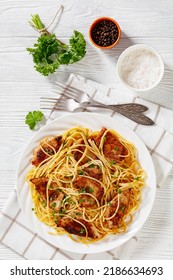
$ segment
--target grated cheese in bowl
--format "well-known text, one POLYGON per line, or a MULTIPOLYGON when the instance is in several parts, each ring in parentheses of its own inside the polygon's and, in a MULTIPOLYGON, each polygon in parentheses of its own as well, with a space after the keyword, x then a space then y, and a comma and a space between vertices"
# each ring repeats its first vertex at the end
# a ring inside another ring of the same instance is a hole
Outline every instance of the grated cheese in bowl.
POLYGON ((136 91, 143 91, 151 89, 155 87, 160 81, 163 75, 164 69, 164 65, 162 60, 159 54, 154 49, 149 46, 143 45, 135 45, 126 49, 121 55, 118 61, 117 68, 118 66, 118 73, 121 80, 125 85, 136 91))

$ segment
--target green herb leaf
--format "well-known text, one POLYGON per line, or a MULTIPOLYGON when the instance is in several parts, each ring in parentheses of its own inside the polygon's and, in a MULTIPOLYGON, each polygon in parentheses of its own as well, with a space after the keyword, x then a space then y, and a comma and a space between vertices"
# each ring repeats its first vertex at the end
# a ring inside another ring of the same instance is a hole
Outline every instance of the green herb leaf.
MULTIPOLYGON (((86 52, 86 42, 83 35, 79 32, 75 30, 69 41, 69 45, 67 45, 58 40, 55 34, 51 34, 45 29, 44 34, 39 37, 33 48, 27 48, 27 50, 33 57, 34 66, 36 70, 43 75, 46 76, 53 73, 58 69, 61 64, 71 64, 76 62, 82 59, 86 52)), ((44 26, 40 19, 39 15, 33 15, 30 22, 31 26, 35 29, 39 31, 39 30, 44 28, 44 26)))
POLYGON ((133 179, 136 180, 138 181, 140 178, 141 177, 137 177, 133 179))
POLYGON ((86 191, 85 187, 83 187, 77 192, 82 193, 86 193, 86 191))
POLYGON ((35 64, 34 68, 35 66, 36 71, 40 72, 42 75, 47 76, 51 73, 54 73, 57 68, 59 67, 60 63, 57 59, 57 53, 61 53, 62 51, 61 43, 60 42, 56 40, 56 38, 55 34, 49 35, 51 36, 44 34, 46 35, 42 35, 38 38, 37 43, 34 44, 34 48, 27 48, 27 50, 33 57, 33 61, 35 64), (52 56, 54 55, 55 57, 52 56))
POLYGON ((83 229, 82 227, 79 232, 81 234, 83 234, 85 231, 84 227, 83 229))
POLYGON ((83 175, 85 173, 83 172, 85 171, 81 170, 76 171, 78 172, 78 175, 83 175))
POLYGON ((125 208, 125 206, 122 206, 121 209, 122 212, 124 212, 125 208))
POLYGON ((95 164, 92 164, 87 167, 91 168, 94 168, 95 166, 95 164))
POLYGON ((44 150, 47 154, 51 155, 55 154, 54 153, 53 149, 49 148, 45 148, 44 150))
POLYGON ((76 62, 82 59, 86 53, 86 42, 83 35, 79 32, 75 30, 74 30, 73 34, 70 39, 69 42, 70 44, 69 49, 71 54, 71 58, 69 63, 71 64, 76 62))
POLYGON ((101 171, 102 170, 102 166, 100 165, 98 165, 98 167, 101 171))
POLYGON ((89 193, 93 193, 95 191, 90 187, 89 186, 88 191, 89 193))
POLYGON ((116 164, 115 160, 111 160, 110 163, 111 168, 114 164, 116 164))
POLYGON ((54 208, 56 207, 56 202, 54 202, 54 204, 53 202, 51 206, 54 208))
POLYGON ((41 111, 32 111, 34 112, 29 112, 26 116, 25 121, 26 125, 27 123, 29 127, 32 131, 34 129, 37 123, 43 119, 44 115, 41 111))
POLYGON ((63 214, 67 213, 66 212, 65 210, 61 209, 60 211, 60 215, 63 214))
POLYGON ((55 216, 55 212, 53 210, 52 215, 53 218, 55 216))

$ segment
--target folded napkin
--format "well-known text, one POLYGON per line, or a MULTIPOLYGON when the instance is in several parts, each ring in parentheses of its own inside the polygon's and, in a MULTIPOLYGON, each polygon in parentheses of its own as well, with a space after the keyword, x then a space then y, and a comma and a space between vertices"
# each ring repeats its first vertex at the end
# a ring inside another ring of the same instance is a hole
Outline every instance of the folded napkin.
MULTIPOLYGON (((173 111, 129 94, 119 93, 116 89, 108 87, 90 80, 84 78, 78 75, 71 74, 66 84, 85 91, 91 98, 106 104, 116 104, 132 102, 140 103, 146 105, 149 109, 146 113, 147 116, 154 120, 155 124, 154 126, 145 126, 137 124, 121 115, 109 110, 95 108, 84 110, 87 111, 102 113, 113 117, 124 123, 133 130, 142 140, 148 148, 152 157, 156 171, 157 183, 160 186, 168 175, 173 165, 173 126, 171 126, 171 119, 173 119, 173 111)), ((33 231, 27 216, 24 216, 20 209, 17 199, 16 192, 14 191, 2 212, 0 218, 0 239, 2 243, 19 254, 21 258, 28 259, 107 259, 129 259, 132 257, 138 242, 138 238, 135 236, 121 246, 106 252, 95 254, 80 254, 68 252, 55 247, 33 231)), ((48 113, 48 122, 68 112, 57 111, 53 109, 48 113)), ((58 98, 57 92, 51 95, 58 98)), ((61 94, 62 96, 64 94, 63 90, 61 94)))

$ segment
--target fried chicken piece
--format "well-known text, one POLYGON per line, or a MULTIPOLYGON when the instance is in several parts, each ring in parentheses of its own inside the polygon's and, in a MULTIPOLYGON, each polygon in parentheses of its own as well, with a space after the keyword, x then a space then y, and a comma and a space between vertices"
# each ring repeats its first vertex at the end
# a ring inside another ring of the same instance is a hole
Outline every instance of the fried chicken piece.
POLYGON ((83 219, 80 219, 75 217, 76 221, 74 221, 74 220, 64 216, 58 221, 57 226, 60 227, 64 228, 68 233, 76 235, 85 237, 86 236, 86 232, 85 227, 86 227, 89 239, 90 238, 92 238, 97 239, 102 236, 97 232, 95 227, 91 224, 83 219), (84 224, 84 226, 83 227, 80 223, 84 224), (78 221, 80 222, 77 222, 78 221))
MULTIPOLYGON (((103 147, 103 152, 106 157, 111 161, 114 160, 112 161, 118 162, 116 161, 120 161, 124 158, 121 156, 123 156, 127 154, 127 150, 125 146, 120 142, 116 135, 109 131, 108 130, 105 136, 103 147)), ((105 133, 107 129, 106 128, 102 128, 102 129, 95 137, 94 135, 91 137, 92 141, 93 139, 95 143, 99 148, 100 143, 104 133, 105 133)))
POLYGON ((50 137, 43 139, 40 143, 41 147, 42 145, 42 150, 39 145, 35 150, 34 149, 33 156, 32 161, 31 161, 33 165, 37 166, 43 161, 47 158, 50 156, 48 155, 52 155, 54 154, 54 150, 49 146, 51 146, 55 149, 56 153, 58 151, 62 142, 62 136, 57 136, 55 137, 50 137), (46 153, 43 152, 45 151, 46 153))
MULTIPOLYGON (((85 141, 81 140, 78 147, 77 148, 78 151, 75 151, 72 153, 76 161, 79 161, 80 160, 82 156, 85 151, 86 147, 85 147, 84 142, 85 141), (82 146, 83 144, 84 146, 82 146)), ((87 149, 86 154, 86 155, 81 162, 81 165, 87 163, 91 158, 93 159, 97 159, 97 156, 91 152, 91 151, 87 149)))
POLYGON ((114 160, 116 161, 114 162, 119 161, 123 159, 122 155, 123 156, 127 154, 127 151, 125 147, 118 139, 115 135, 110 132, 107 132, 106 135, 106 139, 104 143, 103 150, 104 153, 106 157, 110 160, 114 160))
POLYGON ((99 147, 101 140, 101 139, 103 135, 107 129, 106 128, 102 128, 100 132, 89 137, 89 139, 94 140, 95 143, 97 147, 99 147))
MULTIPOLYGON (((60 209, 62 200, 63 200, 64 196, 64 194, 63 193, 56 190, 50 190, 49 188, 48 193, 49 199, 49 203, 50 207, 57 211, 60 209)), ((35 186, 35 188, 42 198, 43 200, 47 200, 47 185, 48 179, 43 177, 41 178, 34 178, 30 180, 35 186)), ((54 182, 50 184, 52 188, 56 188, 57 186, 58 185, 54 182)))
POLYGON ((74 186, 78 191, 80 194, 81 192, 80 200, 81 206, 86 208, 90 207, 94 207, 98 204, 96 204, 96 200, 92 197, 86 194, 87 193, 91 194, 100 202, 101 199, 104 193, 104 190, 102 186, 97 182, 89 178, 83 177, 84 176, 79 176, 74 180, 73 184, 74 186))
POLYGON ((88 173, 88 175, 98 180, 100 180, 102 177, 102 170, 98 167, 100 166, 92 164, 89 166, 84 168, 83 170, 88 173))
MULTIPOLYGON (((123 218, 127 211, 128 203, 129 205, 130 195, 130 190, 128 189, 124 191, 120 194, 119 208, 115 216, 109 220, 105 220, 104 224, 109 228, 111 229, 113 228, 117 228, 119 224, 121 224, 123 218)), ((106 211, 104 214, 105 218, 108 218, 112 216, 115 212, 117 208, 117 199, 112 199, 114 200, 110 201, 106 211)))

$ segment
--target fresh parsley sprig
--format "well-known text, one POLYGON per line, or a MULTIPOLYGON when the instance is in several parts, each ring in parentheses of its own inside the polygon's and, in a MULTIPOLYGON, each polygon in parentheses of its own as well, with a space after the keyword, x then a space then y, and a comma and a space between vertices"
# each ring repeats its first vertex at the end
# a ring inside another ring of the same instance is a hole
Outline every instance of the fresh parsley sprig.
POLYGON ((43 75, 46 76, 53 73, 58 69, 60 65, 65 64, 71 64, 76 62, 82 59, 86 52, 86 42, 83 35, 78 31, 75 30, 69 41, 68 45, 63 43, 57 38, 55 34, 50 34, 42 22, 38 14, 32 16, 30 23, 33 28, 41 33, 41 35, 38 39, 33 48, 27 48, 27 50, 33 57, 34 66, 37 71, 43 75))
POLYGON ((26 125, 27 123, 29 127, 31 130, 35 130, 34 129, 37 123, 43 119, 44 115, 41 111, 32 111, 34 112, 29 112, 26 116, 25 121, 26 125))

